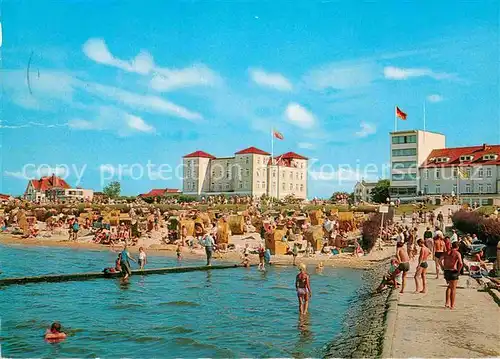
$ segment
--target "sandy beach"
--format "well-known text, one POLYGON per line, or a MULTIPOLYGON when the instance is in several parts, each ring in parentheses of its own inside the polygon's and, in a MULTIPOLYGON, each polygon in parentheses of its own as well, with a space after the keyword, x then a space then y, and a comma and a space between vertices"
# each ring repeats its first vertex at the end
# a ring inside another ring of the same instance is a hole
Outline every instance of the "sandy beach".
MULTIPOLYGON (((393 255, 394 251, 393 246, 385 246, 380 250, 374 249, 372 252, 364 256, 356 257, 349 253, 332 256, 318 253, 310 257, 306 257, 300 254, 296 261, 310 265, 316 265, 322 262, 324 266, 329 266, 343 268, 368 269, 393 255)), ((105 251, 111 250, 110 246, 93 243, 90 239, 92 237, 83 237, 77 241, 69 241, 65 235, 54 235, 49 238, 40 237, 28 239, 6 233, 0 233, 0 243, 7 245, 40 246, 44 246, 63 247, 77 249, 87 249, 105 251)), ((130 252, 136 254, 140 246, 144 246, 148 254, 153 255, 172 256, 176 256, 176 245, 164 245, 156 243, 151 243, 150 240, 141 238, 136 246, 129 247, 130 252)), ((232 243, 238 248, 243 248, 246 242, 252 248, 256 248, 261 241, 259 234, 250 234, 241 236, 232 236, 230 243, 232 243)), ((238 250, 231 250, 225 253, 215 254, 214 259, 234 263, 240 263, 242 259, 242 253, 238 250)), ((205 254, 202 248, 196 249, 192 252, 184 246, 182 254, 184 258, 195 259, 205 259, 205 254)), ((272 255, 272 263, 276 265, 293 265, 293 259, 291 255, 272 255)), ((258 263, 258 254, 250 254, 251 263, 258 263)), ((115 247, 120 248, 121 244, 115 247)))

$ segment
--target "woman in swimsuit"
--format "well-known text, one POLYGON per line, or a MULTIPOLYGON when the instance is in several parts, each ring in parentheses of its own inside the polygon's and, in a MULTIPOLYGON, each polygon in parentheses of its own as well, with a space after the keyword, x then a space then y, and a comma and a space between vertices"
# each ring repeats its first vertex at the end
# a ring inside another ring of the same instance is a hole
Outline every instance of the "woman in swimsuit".
POLYGON ((420 248, 420 252, 417 269, 414 277, 415 283, 416 288, 415 293, 426 293, 427 291, 426 273, 428 266, 427 260, 429 257, 431 252, 424 244, 424 239, 418 239, 417 243, 420 248), (422 282, 422 289, 423 290, 419 291, 419 278, 422 282))
POLYGON ((310 281, 309 276, 306 271, 306 265, 302 263, 299 266, 299 273, 296 277, 296 281, 295 283, 299 304, 299 315, 307 314, 308 308, 309 300, 312 296, 312 292, 310 286, 310 281))

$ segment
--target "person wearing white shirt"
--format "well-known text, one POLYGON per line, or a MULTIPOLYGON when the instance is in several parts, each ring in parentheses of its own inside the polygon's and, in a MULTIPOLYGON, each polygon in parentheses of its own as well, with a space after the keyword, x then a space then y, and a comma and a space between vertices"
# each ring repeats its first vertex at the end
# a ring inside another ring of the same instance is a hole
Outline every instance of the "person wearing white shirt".
POLYGON ((451 241, 451 243, 453 243, 458 241, 458 236, 455 229, 453 230, 453 234, 450 239, 451 241))

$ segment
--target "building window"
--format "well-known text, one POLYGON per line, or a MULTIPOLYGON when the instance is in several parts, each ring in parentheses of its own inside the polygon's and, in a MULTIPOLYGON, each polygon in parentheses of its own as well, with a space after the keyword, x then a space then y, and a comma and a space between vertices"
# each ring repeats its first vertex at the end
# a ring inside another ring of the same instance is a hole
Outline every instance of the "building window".
POLYGON ((460 156, 460 161, 472 161, 472 160, 474 156, 468 155, 464 155, 466 156, 460 156))
POLYGON ((286 175, 286 171, 283 171, 282 174, 282 178, 284 179, 286 175))
POLYGON ((417 166, 416 161, 401 161, 397 162, 393 162, 392 164, 392 168, 395 169, 401 169, 412 168, 416 168, 417 166))
POLYGON ((272 188, 273 190, 276 189, 276 182, 273 181, 272 184, 272 188))
POLYGON ((471 190, 471 186, 470 184, 466 184, 465 189, 465 193, 469 193, 473 192, 471 190))
POLYGON ((290 180, 293 180, 293 173, 294 172, 290 171, 290 180))
POLYGON ((299 185, 297 183, 296 186, 295 185, 296 188, 297 193, 299 189, 299 185))
POLYGON ((395 181, 412 181, 416 180, 416 174, 410 173, 396 173, 392 175, 392 180, 395 181))
POLYGON ((277 177, 276 176, 276 171, 273 171, 272 174, 273 178, 277 177))
POLYGON ((249 169, 247 169, 245 170, 245 174, 247 177, 251 174, 250 173, 249 169))
POLYGON ((303 180, 303 172, 301 172, 300 175, 300 180, 303 180))
POLYGON ((230 189, 230 185, 227 183, 226 182, 225 189, 228 190, 230 189))
POLYGON ((300 173, 296 172, 296 180, 300 179, 299 178, 299 174, 300 173))
POLYGON ((293 185, 291 182, 289 185, 289 190, 292 191, 293 189, 293 185))
POLYGON ((266 187, 266 183, 264 180, 262 183, 262 188, 265 189, 266 187))
POLYGON ((428 185, 424 185, 424 191, 423 189, 424 194, 428 194, 428 185))
POLYGON ((435 189, 435 193, 438 194, 442 193, 441 192, 441 190, 440 185, 436 185, 435 189))
POLYGON ((260 187, 260 181, 257 181, 256 184, 256 188, 259 189, 260 187))
POLYGON ((487 193, 492 193, 492 185, 491 184, 487 184, 487 193))
POLYGON ((408 156, 416 156, 416 148, 411 148, 407 149, 393 149, 392 151, 392 155, 393 157, 408 156))
POLYGON ((482 167, 481 166, 478 170, 478 176, 479 178, 483 178, 484 174, 484 171, 482 167))
POLYGON ((455 166, 453 169, 453 178, 454 178, 456 179, 458 175, 458 170, 455 166))
POLYGON ((249 156, 245 157, 245 163, 248 164, 249 164, 249 157, 247 157, 249 156))
POLYGON ((392 143, 395 144, 415 143, 416 143, 416 135, 409 135, 407 136, 396 136, 392 137, 392 143))
POLYGON ((226 175, 226 179, 230 179, 231 175, 229 170, 227 170, 226 175))
POLYGON ((243 187, 243 183, 241 180, 239 183, 239 189, 242 189, 243 187))
POLYGON ((453 194, 457 195, 456 194, 458 193, 458 189, 457 184, 454 184, 453 187, 453 194))
POLYGON ((436 169, 435 172, 435 179, 440 179, 441 175, 440 177, 440 169, 436 169))
POLYGON ((286 190, 286 184, 284 181, 282 184, 282 190, 286 190))
POLYGON ((491 178, 492 176, 492 172, 491 168, 487 168, 486 171, 486 176, 487 178, 491 178))
POLYGON ((471 177, 471 169, 472 168, 468 167, 466 169, 466 176, 469 180, 471 177))
POLYGON ((257 156, 257 164, 260 164, 260 158, 261 157, 257 156))
POLYGON ((300 192, 303 192, 304 190, 304 186, 302 183, 300 186, 300 192))
POLYGON ((427 180, 429 179, 429 170, 425 169, 427 170, 424 170, 424 179, 427 180))
POLYGON ((483 184, 478 184, 478 191, 479 193, 483 193, 483 184))

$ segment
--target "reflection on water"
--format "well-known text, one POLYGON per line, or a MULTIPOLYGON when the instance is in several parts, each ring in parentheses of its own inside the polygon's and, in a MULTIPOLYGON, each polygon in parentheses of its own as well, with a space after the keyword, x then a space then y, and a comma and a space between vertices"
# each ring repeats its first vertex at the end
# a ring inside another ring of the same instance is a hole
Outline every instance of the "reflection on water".
MULTIPOLYGON (((255 269, 234 269, 161 275, 133 276, 126 282, 119 279, 110 279, 78 282, 46 283, 10 286, 1 289, 0 304, 2 311, 2 355, 9 357, 270 357, 321 357, 323 349, 341 330, 341 321, 360 285, 361 272, 326 268, 320 277, 311 267, 311 284, 315 293, 325 293, 312 298, 308 315, 298 317, 298 306, 294 286, 296 269, 270 266, 265 273, 255 269), (50 345, 43 341, 43 333, 50 323, 58 320, 70 336, 64 343, 50 345)), ((40 270, 39 260, 46 251, 59 261, 48 266, 52 272, 65 272, 67 268, 75 266, 85 271, 92 270, 103 254, 99 252, 79 252, 77 256, 71 251, 50 248, 37 250, 31 247, 27 254, 18 248, 12 253, 7 246, 0 249, 0 262, 5 263, 17 262, 13 258, 23 258, 25 270, 40 270)), ((150 257, 151 266, 155 265, 156 257, 150 257)))

